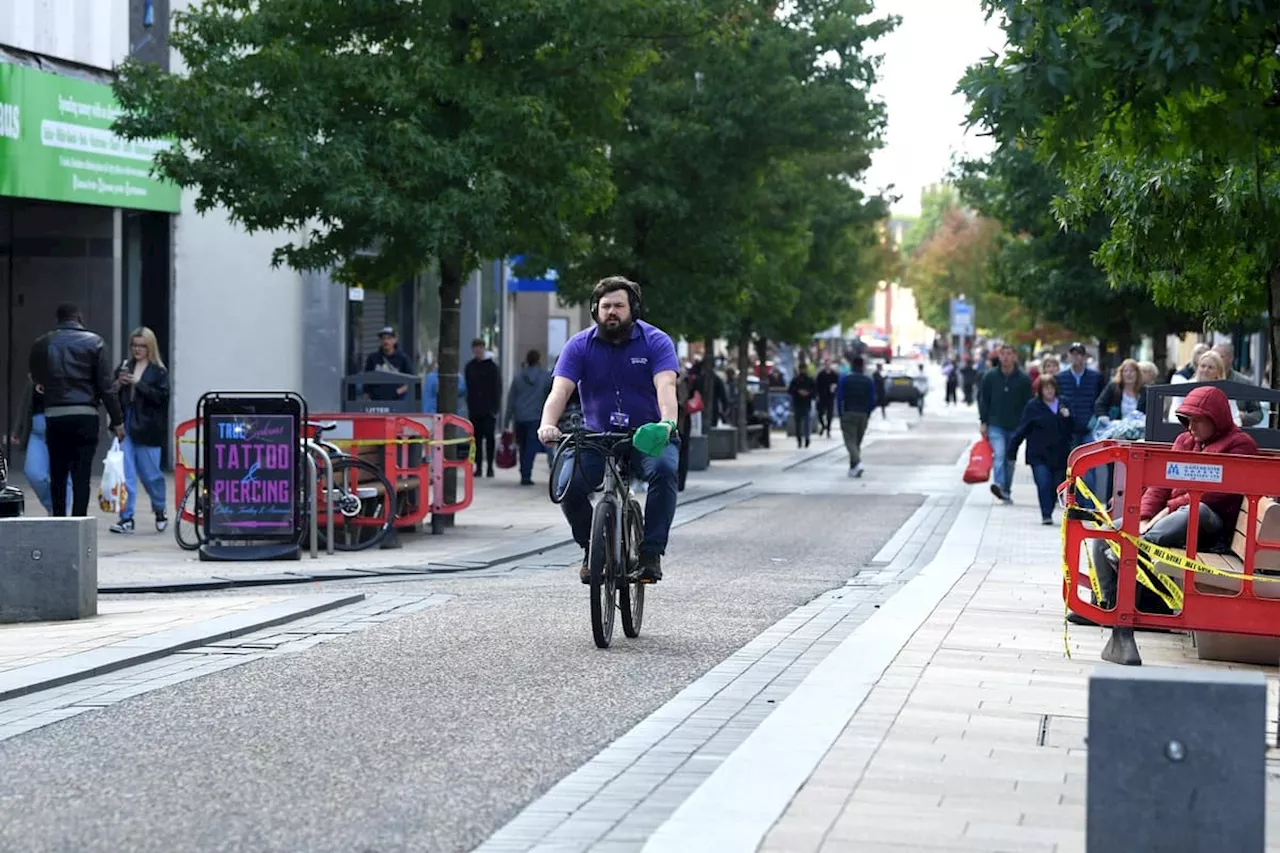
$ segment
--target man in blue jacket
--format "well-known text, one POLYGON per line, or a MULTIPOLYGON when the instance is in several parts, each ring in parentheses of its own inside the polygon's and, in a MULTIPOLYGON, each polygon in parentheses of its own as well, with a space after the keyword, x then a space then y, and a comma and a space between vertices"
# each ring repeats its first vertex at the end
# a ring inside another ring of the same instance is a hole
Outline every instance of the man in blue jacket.
POLYGON ((861 477, 864 469, 860 458, 860 449, 867 427, 870 415, 876 407, 877 402, 875 382, 864 373, 864 362, 861 356, 854 355, 849 359, 850 371, 841 377, 837 390, 836 403, 842 429, 843 439, 850 458, 849 477, 861 477))
POLYGON ((1075 342, 1069 348, 1070 365, 1057 375, 1060 401, 1071 410, 1074 425, 1072 443, 1073 448, 1088 441, 1090 430, 1089 426, 1095 402, 1106 384, 1098 371, 1087 366, 1087 352, 1083 343, 1075 342))

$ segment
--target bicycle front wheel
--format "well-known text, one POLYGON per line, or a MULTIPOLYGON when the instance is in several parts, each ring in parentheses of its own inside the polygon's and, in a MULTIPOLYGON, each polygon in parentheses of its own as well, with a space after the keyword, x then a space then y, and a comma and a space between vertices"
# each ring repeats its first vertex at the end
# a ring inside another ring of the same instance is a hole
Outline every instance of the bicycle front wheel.
POLYGON ((334 549, 340 551, 360 551, 379 545, 389 533, 395 521, 395 488, 384 474, 374 465, 355 457, 339 457, 332 460, 333 472, 330 480, 327 471, 320 470, 317 483, 318 505, 317 517, 318 539, 323 544, 327 544, 328 519, 332 516, 334 531, 334 549))
POLYGON ((588 554, 590 577, 590 604, 593 639, 598 648, 608 648, 611 642, 614 626, 619 554, 616 545, 616 534, 619 508, 615 498, 607 494, 596 505, 593 512, 591 536, 588 554))
MULTIPOLYGON (((639 637, 643 616, 646 584, 638 582, 628 582, 625 577, 619 587, 618 594, 624 634, 629 638, 639 637)), ((643 539, 643 516, 639 503, 632 499, 627 502, 624 518, 624 551, 627 556, 626 573, 631 574, 638 570, 640 546, 643 539)))

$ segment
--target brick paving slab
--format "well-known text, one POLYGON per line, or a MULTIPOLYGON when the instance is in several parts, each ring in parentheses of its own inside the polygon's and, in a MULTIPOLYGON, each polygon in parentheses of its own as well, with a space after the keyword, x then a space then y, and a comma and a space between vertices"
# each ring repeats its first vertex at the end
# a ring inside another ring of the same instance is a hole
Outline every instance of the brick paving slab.
MULTIPOLYGON (((1078 851, 1084 849, 1086 770, 1087 682, 1106 638, 1102 629, 1071 627, 1071 659, 1064 654, 1057 528, 1038 528, 1025 471, 1019 470, 1016 506, 993 508, 975 562, 897 656, 821 763, 758 848, 765 853, 795 853, 886 850, 1078 851)), ((1147 665, 1251 667, 1197 661, 1188 637, 1180 635, 1140 634, 1138 641, 1147 665)), ((1280 850, 1277 773, 1269 772, 1269 850, 1280 850)), ((1272 697, 1278 692, 1273 670, 1267 670, 1272 697)))

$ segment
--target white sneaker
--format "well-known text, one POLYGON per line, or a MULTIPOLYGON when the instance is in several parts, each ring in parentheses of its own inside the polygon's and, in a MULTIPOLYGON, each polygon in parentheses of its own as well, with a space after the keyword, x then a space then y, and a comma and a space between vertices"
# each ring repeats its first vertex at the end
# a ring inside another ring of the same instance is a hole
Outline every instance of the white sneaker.
POLYGON ((857 465, 849 469, 848 474, 849 478, 859 478, 862 476, 864 469, 862 463, 858 463, 857 465))

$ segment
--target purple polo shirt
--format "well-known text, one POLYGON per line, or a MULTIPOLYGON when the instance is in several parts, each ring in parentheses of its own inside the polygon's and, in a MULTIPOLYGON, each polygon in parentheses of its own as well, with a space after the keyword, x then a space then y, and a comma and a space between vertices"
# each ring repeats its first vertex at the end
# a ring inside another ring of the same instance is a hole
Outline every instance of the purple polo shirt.
POLYGON ((662 420, 653 379, 657 374, 666 371, 678 372, 679 366, 675 347, 670 337, 660 329, 643 321, 636 321, 630 339, 618 345, 611 344, 599 336, 595 326, 574 335, 564 346, 555 365, 554 374, 576 382, 580 396, 586 428, 597 432, 612 429, 611 416, 617 410, 628 416, 630 429, 662 420))

